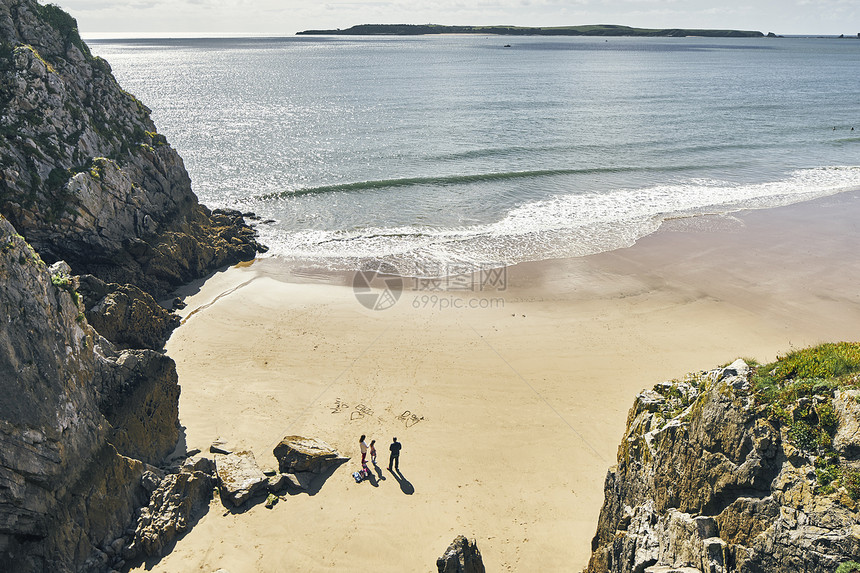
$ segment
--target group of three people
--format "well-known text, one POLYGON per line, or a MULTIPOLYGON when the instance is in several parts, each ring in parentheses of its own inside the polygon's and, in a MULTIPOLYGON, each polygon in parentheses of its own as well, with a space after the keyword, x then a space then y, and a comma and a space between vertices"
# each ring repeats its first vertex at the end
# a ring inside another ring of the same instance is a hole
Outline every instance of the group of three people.
MULTIPOLYGON (((375 440, 371 440, 369 447, 366 441, 366 435, 361 435, 360 440, 361 461, 363 469, 366 465, 366 458, 368 450, 370 451, 371 461, 374 465, 377 465, 376 458, 377 454, 375 446, 375 440)), ((399 471, 399 457, 402 446, 395 436, 392 443, 389 447, 390 455, 388 467, 389 471, 396 469, 399 471)))

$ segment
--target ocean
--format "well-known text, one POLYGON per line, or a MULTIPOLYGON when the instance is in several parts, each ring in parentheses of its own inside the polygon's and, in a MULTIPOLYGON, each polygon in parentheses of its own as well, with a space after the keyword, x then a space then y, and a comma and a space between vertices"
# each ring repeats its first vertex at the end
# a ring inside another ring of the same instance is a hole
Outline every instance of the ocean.
POLYGON ((860 41, 855 39, 573 38, 473 36, 323 37, 89 40, 93 52, 109 61, 120 84, 149 107, 159 130, 182 155, 199 199, 208 205, 256 212, 261 241, 270 247, 269 254, 304 269, 355 270, 373 261, 387 261, 405 275, 440 276, 464 269, 585 255, 630 245, 669 218, 784 205, 860 187, 860 41))

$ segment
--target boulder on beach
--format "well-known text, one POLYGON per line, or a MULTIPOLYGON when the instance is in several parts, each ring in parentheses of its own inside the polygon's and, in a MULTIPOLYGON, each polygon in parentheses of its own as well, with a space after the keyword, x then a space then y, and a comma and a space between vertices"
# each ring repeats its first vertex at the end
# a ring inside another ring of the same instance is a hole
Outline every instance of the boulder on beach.
POLYGON ((269 481, 267 477, 257 465, 253 453, 249 451, 240 451, 229 454, 223 455, 216 455, 216 468, 219 486, 222 496, 227 499, 236 507, 241 506, 256 494, 267 490, 269 481))
POLYGON ((274 454, 279 464, 279 472, 284 473, 311 472, 320 474, 333 466, 338 465, 349 459, 340 455, 333 447, 318 439, 298 436, 286 436, 274 449, 274 454))

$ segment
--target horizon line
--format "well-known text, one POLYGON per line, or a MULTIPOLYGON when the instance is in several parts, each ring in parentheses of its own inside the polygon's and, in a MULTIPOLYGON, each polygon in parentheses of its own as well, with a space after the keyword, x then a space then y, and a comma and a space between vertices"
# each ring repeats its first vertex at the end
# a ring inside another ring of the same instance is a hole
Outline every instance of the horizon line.
MULTIPOLYGON (((112 40, 177 39, 200 39, 285 38, 331 36, 344 36, 339 34, 330 34, 304 35, 297 32, 220 32, 216 31, 196 32, 179 31, 169 32, 146 32, 140 31, 130 32, 80 32, 81 38, 86 41, 112 40)), ((838 38, 852 39, 860 37, 860 34, 856 35, 825 33, 774 33, 777 37, 790 38, 838 38)), ((393 35, 350 35, 351 38, 364 37, 399 37, 393 35)), ((543 38, 554 37, 580 37, 587 38, 604 36, 534 36, 543 38)), ((634 36, 613 36, 617 38, 629 37, 642 39, 649 36, 634 36)), ((497 35, 501 37, 513 37, 511 36, 487 33, 486 35, 497 35)), ((527 38, 532 36, 526 34, 519 36, 513 36, 527 38)), ((424 34, 423 36, 436 36, 436 34, 424 34)), ((669 38, 662 36, 654 36, 654 38, 669 38)), ((762 39, 773 39, 764 35, 762 39)), ((483 34, 467 34, 474 36, 479 36, 483 34)), ((746 39, 744 38, 725 38, 729 39, 746 39)), ((706 28, 697 28, 703 30, 706 28)), ((402 37, 410 37, 406 35, 402 37)))

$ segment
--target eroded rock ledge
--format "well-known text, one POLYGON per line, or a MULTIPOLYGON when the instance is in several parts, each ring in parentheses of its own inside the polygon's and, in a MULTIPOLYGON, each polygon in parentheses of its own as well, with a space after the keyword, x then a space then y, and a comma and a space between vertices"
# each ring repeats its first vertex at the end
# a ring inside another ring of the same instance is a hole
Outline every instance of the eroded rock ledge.
POLYGON ((750 367, 741 359, 729 366, 657 386, 640 394, 629 413, 627 427, 615 465, 606 476, 604 501, 587 571, 624 573, 669 571, 716 572, 805 571, 809 573, 828 573, 860 555, 860 458, 858 452, 860 344, 840 343, 792 353, 773 364, 750 367))

